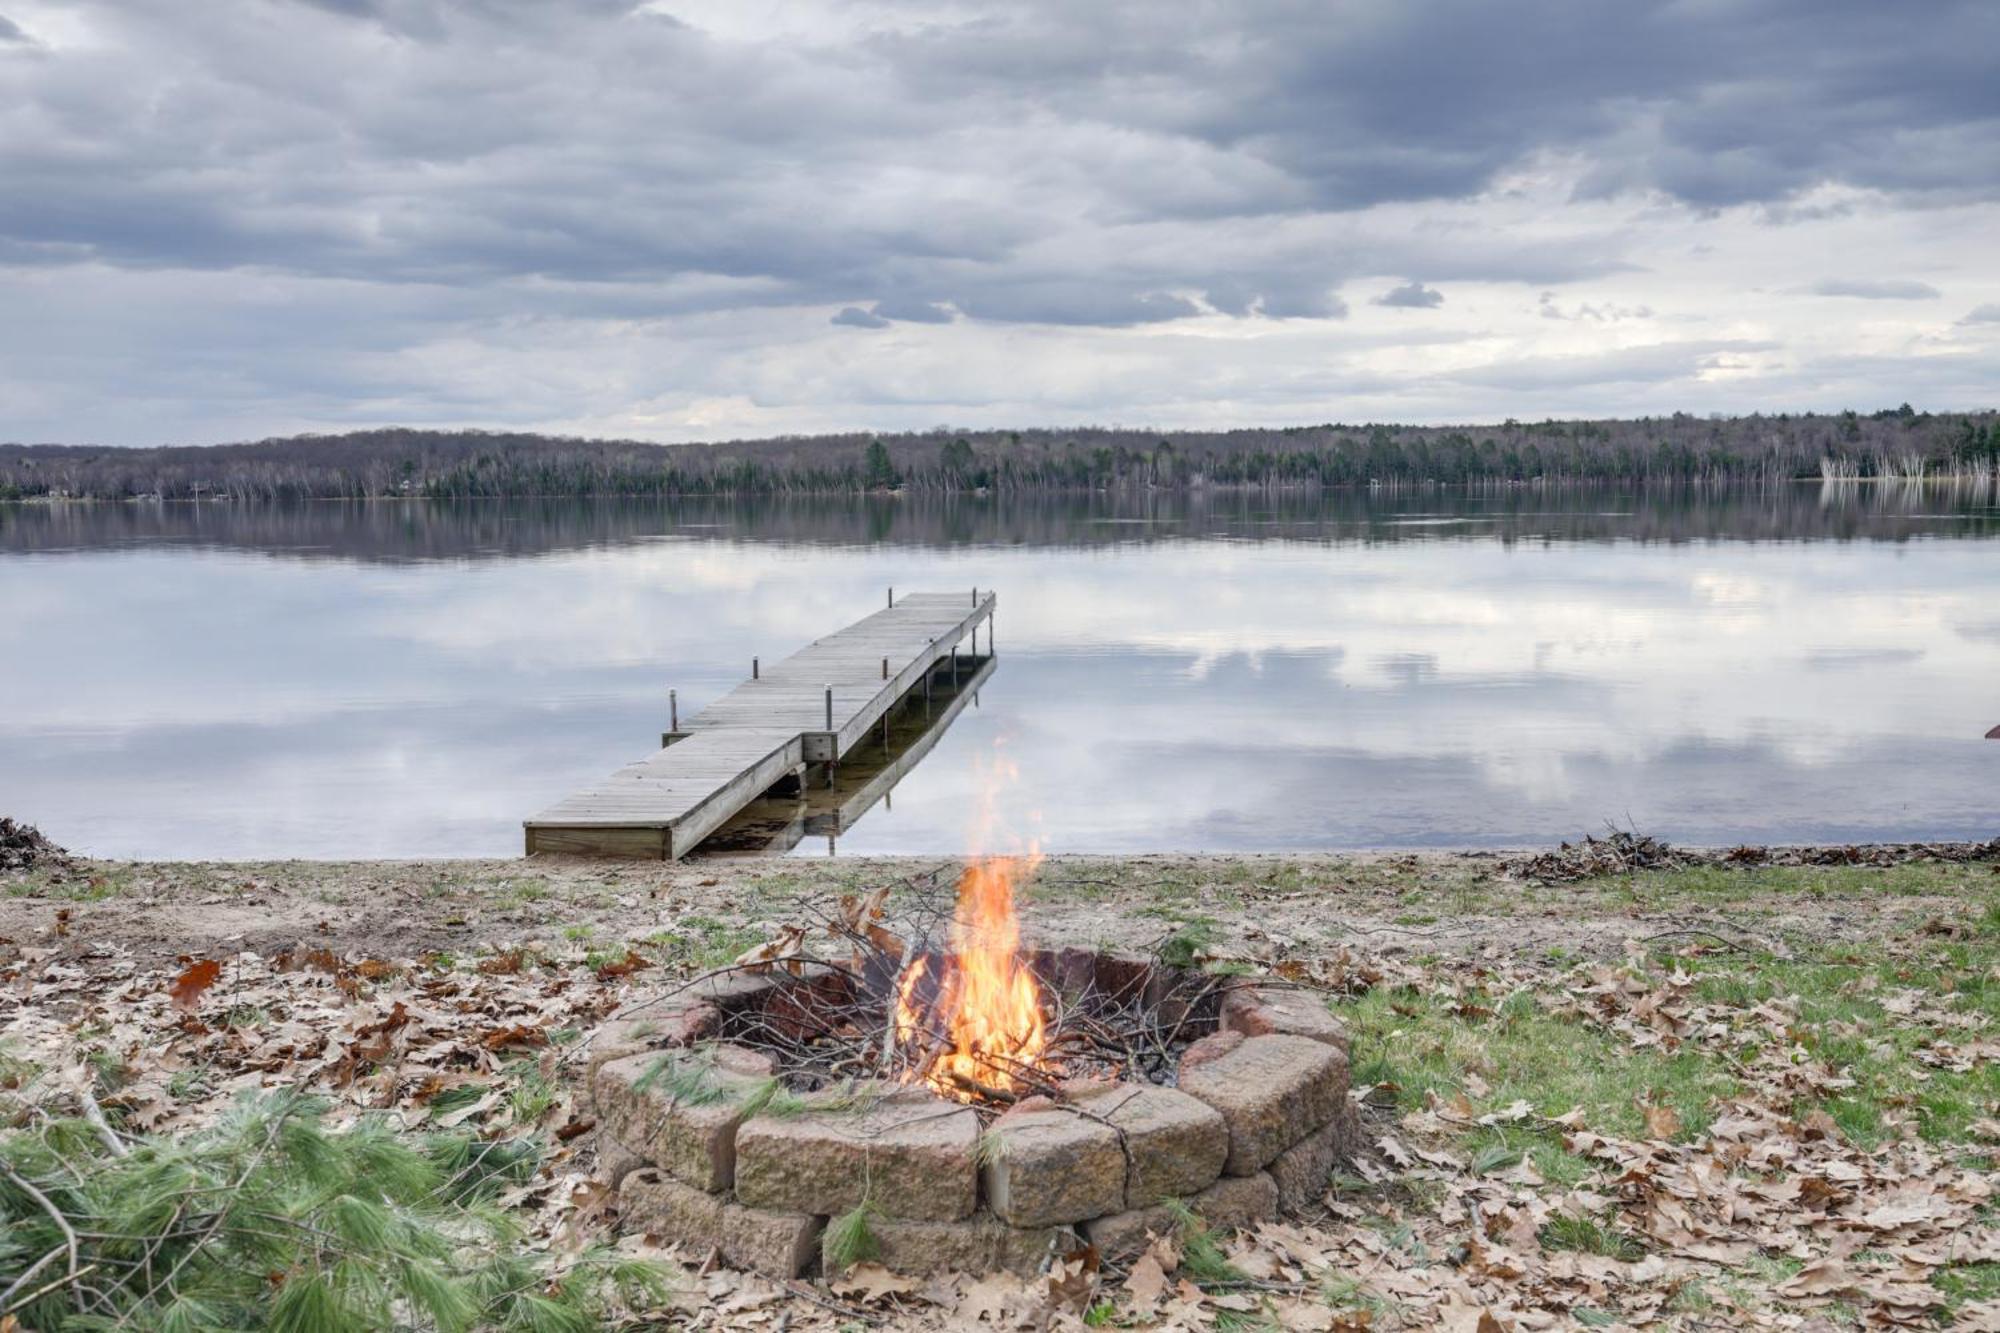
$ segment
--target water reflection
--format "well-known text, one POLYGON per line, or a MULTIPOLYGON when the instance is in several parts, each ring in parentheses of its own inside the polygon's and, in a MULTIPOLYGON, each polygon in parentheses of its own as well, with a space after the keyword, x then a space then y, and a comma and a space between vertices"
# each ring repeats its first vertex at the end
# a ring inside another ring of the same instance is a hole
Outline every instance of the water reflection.
POLYGON ((95 854, 188 856, 513 855, 521 817, 647 749, 661 728, 669 685, 695 710, 746 675, 750 656, 776 657, 879 606, 883 589, 998 588, 1001 673, 881 806, 841 832, 841 852, 958 850, 976 793, 975 757, 1003 743, 1021 772, 1004 818, 1052 850, 1500 845, 1547 841, 1626 821, 1685 842, 1993 835, 2000 745, 1980 738, 2000 712, 2000 517, 1987 496, 1874 488, 1843 497, 1803 486, 1768 492, 1156 497, 810 503, 0 507, 0 806, 95 854))

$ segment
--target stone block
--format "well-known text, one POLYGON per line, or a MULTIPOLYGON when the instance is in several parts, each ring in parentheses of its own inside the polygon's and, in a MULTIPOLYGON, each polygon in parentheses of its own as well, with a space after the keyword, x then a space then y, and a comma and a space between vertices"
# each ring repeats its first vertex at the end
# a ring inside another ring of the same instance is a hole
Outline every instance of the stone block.
POLYGON ((1280 1208, 1288 1212, 1299 1212, 1319 1202, 1323 1196, 1334 1168, 1351 1158, 1354 1146, 1354 1127, 1351 1115, 1337 1114, 1328 1124, 1287 1149, 1271 1162, 1268 1171, 1277 1187, 1280 1208))
POLYGON ((708 1004, 727 1014, 740 1012, 760 1005, 780 983, 773 973, 754 973, 740 970, 713 974, 694 981, 681 993, 692 1002, 708 1004))
POLYGON ((584 1079, 586 1095, 594 1112, 594 1091, 599 1071, 604 1065, 642 1053, 689 1046, 714 1036, 721 1021, 721 1012, 712 1006, 676 996, 603 1023, 591 1037, 584 1079))
POLYGON ((1099 1211, 1108 1212, 1151 1206, 1168 1199, 1189 1197, 1213 1183, 1221 1173, 1229 1151, 1229 1132, 1220 1111, 1177 1089, 1121 1083, 1094 1083, 1067 1085, 1063 1092, 1082 1108, 1107 1121, 1123 1138, 1127 1168, 1124 1200, 1120 1207, 1099 1211))
MULTIPOLYGON (((1208 1229, 1219 1232, 1237 1230, 1278 1216, 1277 1185, 1267 1173, 1224 1178, 1184 1202, 1208 1229)), ((1178 1233, 1180 1222, 1175 1210, 1158 1205, 1127 1211, 1087 1222, 1081 1227, 1085 1235, 1107 1260, 1122 1260, 1140 1253, 1146 1247, 1148 1234, 1170 1236, 1178 1233)))
POLYGON ((746 1114, 746 1100, 767 1078, 728 1066, 734 1057, 727 1051, 712 1048, 682 1053, 640 1053, 601 1067, 595 1084, 601 1154, 607 1142, 685 1183, 713 1192, 729 1190, 734 1180, 736 1133, 746 1114), (677 1087, 677 1070, 698 1084, 692 1096, 677 1087))
POLYGON ((1328 1010, 1323 996, 1311 991, 1245 985, 1235 987, 1224 994, 1221 1010, 1221 1023, 1225 1030, 1240 1032, 1246 1037, 1282 1034, 1308 1037, 1340 1049, 1344 1058, 1351 1056, 1347 1027, 1328 1010))
POLYGON ((773 1212, 749 1208, 675 1180, 652 1168, 628 1174, 619 1191, 619 1205, 626 1230, 643 1230, 664 1242, 685 1246, 699 1258, 712 1246, 726 1265, 778 1278, 793 1278, 810 1271, 817 1258, 824 1219, 805 1214, 773 1212))
POLYGON ((657 1169, 648 1167, 628 1173, 618 1189, 618 1203, 623 1230, 645 1232, 668 1244, 680 1244, 703 1250, 719 1240, 721 1211, 729 1201, 726 1196, 706 1192, 667 1177, 657 1169))
POLYGON ((614 1187, 618 1185, 633 1171, 650 1164, 613 1137, 605 1133, 601 1126, 594 1136, 598 1155, 595 1177, 614 1187))
POLYGON ((896 1088, 873 1100, 834 1102, 789 1116, 758 1115, 742 1123, 735 1140, 735 1188, 740 1202, 756 1207, 830 1215, 848 1212, 866 1200, 880 1216, 945 1222, 971 1216, 977 1204, 975 1153, 980 1128, 974 1111, 919 1090, 896 1088))
MULTIPOLYGON (((1066 1229, 1053 1227, 1021 1228, 1010 1227, 982 1212, 976 1216, 953 1221, 928 1221, 879 1217, 871 1218, 870 1232, 878 1247, 874 1261, 896 1272, 919 1276, 950 1271, 978 1274, 1005 1272, 1030 1277, 1042 1268, 1051 1252, 1067 1247, 1071 1235, 1066 1229)), ((823 1271, 830 1276, 838 1271, 832 1255, 823 1255, 823 1271)))
POLYGON ((1183 1053, 1179 1067, 1182 1072, 1199 1067, 1233 1051, 1241 1045, 1245 1039, 1244 1033, 1222 1029, 1190 1044, 1183 1053))
POLYGON ((1348 1083, 1346 1060, 1336 1048, 1309 1038, 1284 1033, 1244 1038, 1235 1046, 1190 1068, 1185 1059, 1180 1070, 1180 1089, 1220 1111, 1229 1128, 1230 1148, 1224 1170, 1229 1175, 1246 1176, 1257 1172, 1296 1142, 1330 1122, 1345 1106, 1348 1083))
POLYGON ((1124 1208, 1128 1160, 1116 1128, 1085 1113, 1089 1109, 1052 1106, 1047 1109, 1018 1109, 998 1118, 988 1130, 979 1155, 986 1161, 982 1171, 988 1205, 996 1216, 1012 1227, 1036 1227, 1080 1221, 1124 1208))
POLYGON ((820 1260, 820 1239, 827 1219, 806 1214, 760 1210, 732 1202, 722 1207, 719 1249, 723 1261, 733 1267, 780 1278, 798 1277, 812 1271, 820 1260))

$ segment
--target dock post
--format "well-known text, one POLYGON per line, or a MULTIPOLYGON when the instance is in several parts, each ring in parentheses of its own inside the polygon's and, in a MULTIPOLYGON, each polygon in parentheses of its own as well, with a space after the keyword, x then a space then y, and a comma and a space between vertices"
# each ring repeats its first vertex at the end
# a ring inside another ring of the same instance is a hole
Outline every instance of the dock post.
POLYGON ((760 659, 753 655, 753 670, 752 675, 754 680, 760 679, 760 659))
POLYGON ((669 692, 670 704, 670 731, 678 733, 677 691, 671 688, 669 692))
POLYGON ((831 684, 826 684, 824 688, 825 714, 825 722, 826 728, 830 733, 833 729, 833 688, 831 684))
POLYGON ((978 636, 979 628, 976 622, 972 629, 971 639, 972 657, 976 660, 978 656, 978 636))
POLYGON ((889 609, 893 609, 894 605, 894 590, 892 585, 888 589, 888 594, 887 601, 889 609))

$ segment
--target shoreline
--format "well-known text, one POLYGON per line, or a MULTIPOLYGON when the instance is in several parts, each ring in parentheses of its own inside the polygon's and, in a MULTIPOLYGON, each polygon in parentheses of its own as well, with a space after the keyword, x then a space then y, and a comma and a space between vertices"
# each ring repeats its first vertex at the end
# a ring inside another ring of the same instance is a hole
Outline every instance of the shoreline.
MULTIPOLYGON (((1579 933, 1585 948, 1614 950, 1628 927, 1672 924, 1690 891, 1738 926, 1814 927, 1845 936, 1837 904, 1889 885, 1887 896, 1912 912, 1948 910, 1976 886, 2000 885, 2000 837, 1989 842, 1692 849, 1623 834, 1539 851, 1058 854, 1044 858, 1021 898, 1024 929, 1034 936, 1141 948, 1176 932, 1191 932, 1223 949, 1321 948, 1356 939, 1424 941, 1436 951, 1468 951, 1490 942, 1537 950, 1579 933)), ((575 858, 312 861, 142 861, 73 857, 0 876, 0 938, 25 944, 84 938, 139 958, 170 958, 224 949, 272 952, 303 944, 383 957, 455 956, 502 948, 645 949, 664 935, 698 934, 714 951, 736 942, 746 949, 805 904, 951 874, 965 858, 729 856, 671 862, 575 858)))

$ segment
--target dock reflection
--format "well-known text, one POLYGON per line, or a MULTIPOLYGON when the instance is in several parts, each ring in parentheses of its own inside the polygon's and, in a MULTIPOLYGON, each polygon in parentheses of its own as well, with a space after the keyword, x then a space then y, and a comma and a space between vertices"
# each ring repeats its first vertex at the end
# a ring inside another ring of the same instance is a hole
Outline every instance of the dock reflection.
POLYGON ((991 654, 976 658, 960 656, 956 688, 948 671, 940 668, 928 701, 920 690, 910 692, 888 716, 886 734, 880 741, 858 745, 837 765, 831 785, 812 785, 787 795, 776 789, 755 800, 705 840, 691 854, 692 858, 762 855, 788 852, 809 837, 825 837, 829 854, 836 853, 839 838, 880 802, 892 809, 894 787, 928 755, 955 720, 968 706, 977 706, 978 692, 997 670, 997 659, 991 654))

